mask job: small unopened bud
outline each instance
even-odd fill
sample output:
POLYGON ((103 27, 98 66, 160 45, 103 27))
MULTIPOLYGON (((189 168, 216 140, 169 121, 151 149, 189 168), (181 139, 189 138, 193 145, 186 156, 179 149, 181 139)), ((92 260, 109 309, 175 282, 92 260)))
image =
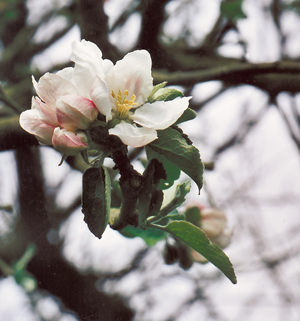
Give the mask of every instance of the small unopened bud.
MULTIPOLYGON (((186 210, 189 215, 187 216, 192 223, 200 227, 204 231, 211 242, 216 244, 223 249, 228 246, 231 240, 232 235, 232 231, 227 225, 227 218, 223 212, 213 208, 202 208, 199 205, 199 213, 198 215, 195 207, 186 210), (197 222, 197 217, 200 219, 197 222)), ((204 257, 195 250, 191 249, 190 254, 194 261, 202 263, 206 263, 208 261, 204 257)))
POLYGON ((68 156, 74 155, 85 150, 88 146, 88 140, 86 134, 83 132, 76 132, 68 131, 64 129, 61 129, 58 127, 54 129, 54 130, 52 138, 52 144, 55 149, 65 155, 70 155, 68 156))

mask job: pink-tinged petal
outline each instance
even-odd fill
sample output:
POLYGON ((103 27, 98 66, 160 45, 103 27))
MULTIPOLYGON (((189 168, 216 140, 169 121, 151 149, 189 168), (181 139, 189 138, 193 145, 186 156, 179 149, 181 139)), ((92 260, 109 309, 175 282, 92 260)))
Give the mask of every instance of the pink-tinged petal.
POLYGON ((153 87, 153 79, 151 75, 151 68, 152 64, 150 54, 145 50, 139 50, 126 54, 123 59, 117 62, 113 70, 109 74, 106 79, 108 83, 109 88, 114 91, 116 95, 120 89, 122 95, 126 89, 130 92, 128 96, 129 100, 133 95, 137 96, 135 101, 139 106, 145 103, 152 91, 153 87))
POLYGON ((72 156, 70 155, 75 155, 80 152, 85 150, 88 146, 88 140, 86 135, 84 132, 80 132, 76 133, 72 131, 68 131, 64 129, 60 129, 58 126, 54 131, 52 139, 52 144, 55 149, 61 153, 67 155, 72 156))
POLYGON ((107 117, 106 118, 106 122, 112 119, 112 115, 111 110, 112 109, 111 104, 110 95, 109 91, 105 82, 103 81, 98 77, 97 77, 95 81, 91 90, 91 97, 101 114, 102 114, 107 117))
POLYGON ((49 107, 55 109, 55 103, 58 98, 63 95, 70 94, 77 94, 78 92, 77 90, 70 80, 68 80, 56 74, 47 73, 40 78, 38 84, 33 77, 33 84, 38 95, 49 107))
POLYGON ((114 127, 110 129, 109 130, 109 134, 118 136, 122 141, 125 144, 129 146, 135 147, 139 147, 144 146, 155 140, 157 138, 157 134, 156 130, 148 128, 141 127, 137 127, 135 124, 131 124, 124 121, 122 121, 114 127))
POLYGON ((21 113, 19 123, 20 121, 20 126, 26 131, 31 134, 35 135, 38 140, 42 143, 47 145, 51 145, 52 143, 52 137, 55 126, 54 126, 50 124, 44 119, 44 115, 43 114, 39 109, 35 108, 34 109, 28 110, 25 111, 21 113))
POLYGON ((113 64, 107 60, 104 65, 102 57, 102 52, 94 43, 83 40, 80 42, 72 42, 72 51, 71 60, 75 62, 74 73, 74 82, 79 91, 79 94, 88 98, 90 98, 90 91, 95 80, 98 74, 103 79, 105 72, 109 69, 109 65, 113 64))
POLYGON ((157 101, 151 104, 147 103, 140 107, 135 110, 134 114, 130 115, 129 118, 140 125, 158 130, 164 129, 170 126, 175 123, 182 114, 188 107, 191 97, 184 97, 169 101, 166 102, 162 101, 157 101))
POLYGON ((98 110, 95 105, 92 101, 84 97, 77 95, 65 95, 57 100, 56 107, 56 114, 59 124, 66 129, 73 131, 77 129, 87 129, 92 122, 96 119, 98 114, 98 110))
POLYGON ((32 101, 31 108, 33 109, 35 108, 40 109, 44 116, 43 117, 47 122, 55 127, 58 126, 58 121, 56 115, 55 109, 54 109, 50 107, 46 104, 42 102, 39 98, 40 97, 32 97, 32 101))

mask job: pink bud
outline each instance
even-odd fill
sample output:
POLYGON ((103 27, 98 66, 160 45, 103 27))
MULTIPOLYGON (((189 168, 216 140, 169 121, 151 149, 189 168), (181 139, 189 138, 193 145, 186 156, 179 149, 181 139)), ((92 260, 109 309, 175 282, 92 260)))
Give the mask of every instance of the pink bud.
POLYGON ((88 140, 86 135, 83 131, 77 132, 69 131, 65 129, 61 129, 57 126, 54 130, 52 138, 52 144, 55 149, 61 153, 67 155, 72 156, 70 155, 75 155, 80 152, 85 150, 88 146, 88 140))
POLYGON ((79 95, 69 94, 60 97, 56 102, 56 114, 59 124, 64 128, 68 130, 73 131, 77 129, 87 129, 92 122, 96 119, 98 114, 98 110, 93 101, 79 95))

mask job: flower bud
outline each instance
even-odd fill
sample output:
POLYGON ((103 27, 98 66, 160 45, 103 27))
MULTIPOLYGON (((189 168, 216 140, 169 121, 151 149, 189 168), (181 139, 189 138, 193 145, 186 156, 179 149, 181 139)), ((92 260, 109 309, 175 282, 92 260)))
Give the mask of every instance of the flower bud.
POLYGON ((205 232, 212 242, 218 245, 222 248, 224 248, 229 245, 232 236, 232 232, 227 226, 227 221, 226 217, 224 213, 218 210, 211 208, 206 208, 201 211, 201 227, 205 232))
MULTIPOLYGON (((232 235, 232 230, 227 227, 227 221, 226 217, 224 213, 216 209, 212 208, 204 208, 199 206, 200 211, 199 215, 195 215, 191 216, 191 210, 196 208, 194 207, 186 210, 193 219, 192 223, 200 227, 206 234, 213 244, 214 243, 223 249, 229 245, 232 235), (197 216, 200 218, 197 222, 197 217, 197 216)), ((190 249, 190 255, 194 261, 202 263, 206 263, 207 261, 202 255, 195 251, 196 250, 190 249)))
POLYGON ((81 131, 77 132, 69 131, 65 129, 61 129, 57 126, 54 130, 52 138, 52 144, 55 149, 61 153, 65 155, 71 156, 76 154, 87 149, 88 145, 88 139, 85 133, 81 131))

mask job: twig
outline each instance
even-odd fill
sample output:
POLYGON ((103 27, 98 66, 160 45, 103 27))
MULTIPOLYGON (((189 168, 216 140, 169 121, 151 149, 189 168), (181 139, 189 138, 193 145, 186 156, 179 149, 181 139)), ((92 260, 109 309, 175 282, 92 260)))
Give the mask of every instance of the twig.
POLYGON ((300 153, 300 141, 295 134, 289 121, 286 115, 281 108, 277 105, 276 105, 281 115, 287 126, 287 128, 290 133, 292 139, 296 145, 300 153))
POLYGON ((232 86, 240 84, 250 84, 269 91, 279 92, 282 91, 297 92, 299 91, 300 71, 300 63, 292 61, 286 61, 271 63, 254 64, 246 62, 242 62, 237 60, 237 61, 226 64, 216 67, 190 71, 169 72, 164 70, 153 70, 153 75, 155 82, 159 83, 167 80, 169 85, 180 85, 187 86, 198 83, 214 80, 221 80, 232 86), (283 76, 284 75, 288 76, 289 81, 283 76), (276 81, 275 89, 273 85, 276 81))
POLYGON ((238 129, 235 134, 231 137, 224 143, 216 149, 215 153, 215 157, 216 156, 224 152, 224 151, 237 144, 241 144, 251 129, 253 129, 255 125, 257 125, 265 113, 268 109, 269 108, 263 108, 255 117, 255 118, 246 120, 240 124, 239 128, 238 129))
POLYGON ((12 268, 4 261, 0 258, 0 270, 2 271, 5 276, 12 275, 14 272, 12 268))
POLYGON ((0 100, 8 106, 16 113, 19 115, 24 110, 19 104, 12 100, 8 97, 7 96, 4 91, 3 87, 0 84, 0 100))

